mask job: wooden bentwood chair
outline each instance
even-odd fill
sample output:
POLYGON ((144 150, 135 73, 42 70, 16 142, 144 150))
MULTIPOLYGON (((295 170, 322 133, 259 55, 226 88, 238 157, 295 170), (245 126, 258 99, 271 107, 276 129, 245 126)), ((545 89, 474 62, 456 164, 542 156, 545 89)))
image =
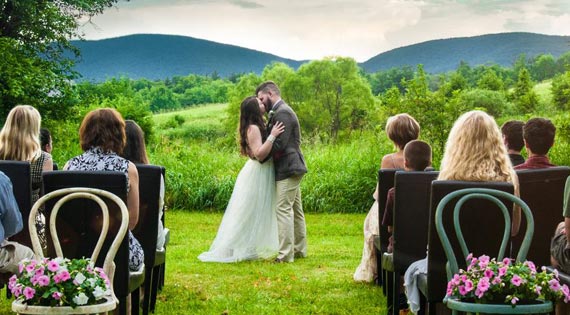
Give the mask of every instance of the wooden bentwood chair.
MULTIPOLYGON (((501 191, 491 189, 479 188, 470 188, 453 192, 444 197, 438 205, 436 211, 436 228, 448 261, 447 268, 447 280, 451 280, 452 276, 460 271, 457 259, 446 231, 443 222, 443 212, 447 204, 455 198, 459 198, 453 209, 453 225, 460 245, 463 259, 466 259, 469 254, 469 250, 466 244, 462 231, 460 221, 460 212, 464 204, 471 199, 482 199, 487 200, 496 204, 503 214, 505 226, 501 244, 497 259, 502 260, 510 240, 511 222, 509 211, 502 201, 498 198, 509 200, 521 208, 525 216, 527 222, 525 235, 516 259, 517 262, 524 261, 532 240, 534 229, 534 222, 531 211, 526 203, 519 198, 511 194, 501 191)), ((466 302, 453 298, 446 297, 443 302, 452 310, 453 314, 458 314, 459 311, 464 312, 499 314, 527 314, 548 313, 553 310, 553 305, 551 301, 547 301, 537 304, 512 306, 507 304, 486 304, 466 302)))
MULTIPOLYGON (((92 200, 97 203, 102 213, 102 225, 99 237, 91 256, 91 261, 96 262, 103 246, 109 227, 109 209, 102 197, 115 203, 120 209, 122 219, 119 229, 114 238, 110 247, 106 253, 103 265, 103 269, 109 278, 111 285, 111 297, 105 298, 105 302, 99 304, 84 306, 79 306, 75 308, 67 307, 33 306, 27 305, 17 300, 12 303, 12 310, 18 313, 27 314, 90 314, 107 312, 115 309, 118 301, 112 285, 115 272, 115 266, 113 261, 121 243, 126 236, 128 225, 128 211, 126 206, 120 198, 113 194, 100 189, 84 188, 76 187, 78 188, 68 188, 57 190, 47 194, 38 200, 34 205, 30 213, 28 220, 32 244, 36 259, 43 259, 43 251, 39 241, 37 230, 35 224, 35 217, 39 209, 49 200, 57 197, 61 197, 54 206, 50 216, 50 222, 49 227, 51 236, 57 257, 65 258, 60 242, 56 225, 57 217, 63 204, 74 199, 87 199, 92 200)), ((86 209, 75 209, 79 211, 86 209)))

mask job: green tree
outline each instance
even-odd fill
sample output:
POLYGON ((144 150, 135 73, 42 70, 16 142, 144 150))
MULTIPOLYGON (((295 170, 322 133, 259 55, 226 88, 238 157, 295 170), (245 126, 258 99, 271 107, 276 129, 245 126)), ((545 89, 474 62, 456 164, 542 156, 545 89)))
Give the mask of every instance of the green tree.
POLYGON ((558 76, 553 79, 551 89, 554 103, 557 108, 562 110, 566 110, 570 109, 570 70, 563 74, 558 76))
POLYGON ((477 83, 478 88, 481 89, 493 91, 503 91, 504 89, 504 83, 503 81, 496 73, 492 68, 488 68, 483 74, 480 78, 477 83))
POLYGON ((533 77, 538 81, 542 81, 546 79, 552 78, 556 73, 557 67, 556 62, 554 58, 551 54, 541 54, 535 58, 531 69, 533 77))
POLYGON ((533 89, 534 84, 533 83, 530 76, 530 72, 526 68, 522 68, 519 73, 518 78, 512 96, 513 101, 516 106, 518 111, 522 114, 530 113, 536 108, 538 101, 538 97, 536 93, 533 89))
POLYGON ((18 103, 28 103, 39 107, 45 117, 47 113, 62 117, 67 114, 67 110, 74 102, 69 82, 77 76, 72 70, 73 62, 73 53, 77 54, 77 50, 69 42, 70 38, 81 37, 78 27, 80 17, 89 17, 102 12, 106 8, 111 6, 119 0, 1 0, 0 5, 0 51, 3 57, 0 75, 0 88, 3 92, 0 96, 0 111, 4 113, 18 103), (4 92, 15 88, 15 92, 4 92), (65 51, 72 51, 71 57, 65 51))

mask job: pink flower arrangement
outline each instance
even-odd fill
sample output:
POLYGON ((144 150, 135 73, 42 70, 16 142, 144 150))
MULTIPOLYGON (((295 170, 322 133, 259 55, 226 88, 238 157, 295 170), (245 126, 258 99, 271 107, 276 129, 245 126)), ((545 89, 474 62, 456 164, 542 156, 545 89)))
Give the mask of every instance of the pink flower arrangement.
POLYGON ((54 306, 76 306, 97 304, 107 297, 111 297, 110 283, 108 278, 102 269, 94 266, 90 259, 72 259, 58 258, 52 259, 44 258, 40 260, 23 260, 19 266, 19 273, 10 278, 8 288, 16 298, 25 303, 31 305, 54 306))
POLYGON ((547 300, 563 300, 567 304, 570 300, 570 290, 567 285, 560 285, 557 272, 547 273, 544 267, 538 272, 535 265, 531 261, 519 262, 506 258, 499 262, 485 255, 475 258, 470 254, 467 258, 467 270, 459 270, 448 283, 446 297, 464 300, 471 300, 477 303, 503 302, 514 306, 524 301, 547 300))

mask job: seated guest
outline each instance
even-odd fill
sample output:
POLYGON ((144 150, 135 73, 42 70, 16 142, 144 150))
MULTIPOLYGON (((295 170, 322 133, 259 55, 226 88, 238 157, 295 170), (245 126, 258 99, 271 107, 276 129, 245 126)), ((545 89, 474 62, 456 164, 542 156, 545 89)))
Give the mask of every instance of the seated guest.
MULTIPOLYGON (((45 128, 41 128, 40 131, 40 138, 41 150, 46 153, 51 154, 53 149, 53 144, 51 134, 49 130, 45 128)), ((58 166, 54 161, 53 164, 53 170, 58 170, 58 166)))
POLYGON ((79 130, 80 144, 84 153, 69 160, 64 166, 64 170, 97 171, 119 171, 125 173, 128 184, 127 205, 129 212, 129 269, 132 271, 138 271, 144 263, 144 254, 141 245, 134 237, 130 231, 135 227, 138 221, 139 205, 139 192, 138 173, 135 165, 127 160, 118 155, 122 152, 124 148, 126 139, 125 130, 125 123, 121 115, 114 109, 104 108, 91 111, 87 114, 83 120, 79 130))
MULTIPOLYGON (((386 133, 395 146, 398 152, 388 154, 383 156, 380 169, 391 169, 395 168, 400 169, 404 169, 404 161, 403 152, 405 145, 409 142, 418 138, 420 131, 420 127, 416 120, 406 113, 393 116, 388 119, 386 126, 386 133)), ((355 281, 372 282, 378 277, 377 264, 377 258, 374 249, 374 235, 379 235, 379 216, 377 198, 378 200, 378 185, 373 195, 374 201, 364 222, 364 247, 361 262, 353 276, 355 281)))
MULTIPOLYGON (((432 154, 430 145, 425 142, 418 140, 413 140, 406 145, 404 149, 404 167, 405 171, 423 171, 431 165, 432 154)), ((382 222, 382 226, 387 226, 389 233, 392 233, 393 214, 395 193, 395 186, 388 191, 386 205, 382 222)), ((393 238, 391 235, 389 239, 388 252, 392 253, 393 243, 393 238)))
MULTIPOLYGON (((518 179, 510 161, 498 126, 493 118, 483 111, 475 110, 466 113, 459 117, 454 124, 449 134, 446 144, 438 180, 474 181, 479 182, 491 181, 510 182, 515 188, 515 194, 518 195, 518 179)), ((404 275, 407 298, 412 312, 417 313, 420 304, 419 291, 415 277, 421 273, 427 273, 427 258, 412 263, 404 275)), ((519 231, 521 211, 519 207, 513 211, 512 230, 512 235, 516 235, 519 231)))
POLYGON ((520 152, 524 146, 523 134, 523 130, 524 122, 516 120, 512 120, 504 123, 501 130, 503 137, 503 141, 507 149, 508 154, 513 166, 515 166, 524 163, 525 161, 524 157, 520 153, 520 152))
MULTIPOLYGON (((32 187, 32 204, 38 200, 43 186, 43 179, 42 175, 43 171, 49 171, 53 170, 53 164, 51 155, 41 150, 39 138, 41 121, 41 115, 34 107, 27 105, 19 105, 11 109, 0 133, 0 159, 5 160, 25 161, 30 162, 32 187)), ((36 218, 36 224, 41 243, 44 248, 46 244, 45 231, 45 217, 41 208, 36 218)))
POLYGON ((556 165, 551 164, 547 156, 548 152, 554 143, 556 128, 550 120, 543 118, 532 118, 526 122, 523 128, 523 134, 524 142, 528 156, 527 161, 526 162, 515 167, 516 170, 529 169, 536 169, 552 167, 556 165))
MULTIPOLYGON (((125 120, 126 128, 125 127, 126 134, 126 145, 121 156, 131 162, 138 164, 149 164, 144 137, 144 132, 136 122, 132 120, 125 120)), ((165 231, 161 219, 163 214, 164 202, 164 194, 165 190, 164 185, 164 179, 161 174, 161 181, 159 199, 159 204, 157 244, 157 250, 161 250, 165 244, 165 231)))
POLYGON ((6 239, 21 231, 23 227, 22 217, 15 199, 11 182, 9 178, 2 172, 0 172, 0 215, 1 219, 0 230, 0 273, 18 273, 18 263, 23 259, 32 259, 34 255, 33 251, 28 247, 15 242, 9 241, 6 239))

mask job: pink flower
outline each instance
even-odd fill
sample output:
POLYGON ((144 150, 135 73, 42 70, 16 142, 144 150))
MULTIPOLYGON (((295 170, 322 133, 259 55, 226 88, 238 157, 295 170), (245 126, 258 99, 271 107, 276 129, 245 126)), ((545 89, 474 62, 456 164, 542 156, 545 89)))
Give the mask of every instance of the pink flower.
POLYGON ((466 282, 465 280, 465 288, 466 292, 468 292, 472 291, 474 286, 473 287, 473 282, 471 280, 467 280, 466 282))
POLYGON ((482 293, 486 292, 489 288, 490 284, 489 279, 490 278, 485 277, 481 278, 477 286, 477 289, 482 293))
POLYGON ((49 277, 45 275, 44 275, 37 277, 37 282, 39 285, 41 287, 49 285, 50 281, 49 277))
POLYGON ((38 276, 34 275, 33 275, 30 280, 34 286, 38 283, 37 282, 38 276))
POLYGON ((469 292, 464 288, 466 287, 462 285, 458 287, 460 295, 464 296, 469 292))
POLYGON ((500 277, 496 277, 492 280, 492 284, 495 284, 493 285, 501 283, 501 281, 502 281, 500 277))
POLYGON ((23 291, 24 297, 25 295, 26 300, 32 299, 34 297, 35 291, 34 289, 30 287, 26 287, 23 291))
POLYGON ((498 270, 499 277, 504 276, 506 274, 508 267, 500 267, 498 270))
POLYGON ((57 273, 61 276, 61 280, 62 282, 64 281, 68 281, 66 280, 70 279, 70 275, 68 271, 66 270, 64 270, 59 273, 57 273))
POLYGON ((472 252, 471 254, 470 252, 466 258, 466 261, 468 261, 472 260, 473 256, 472 252))
POLYGON ((565 283, 562 287, 562 291, 564 295, 564 303, 568 303, 570 300, 570 290, 569 288, 565 283))
POLYGON ((519 300, 519 298, 515 297, 514 296, 511 300, 512 305, 513 304, 516 304, 519 300))
POLYGON ((8 289, 10 289, 10 290, 16 285, 17 281, 17 277, 18 276, 15 275, 11 276, 9 280, 8 289))
POLYGON ((521 285, 522 281, 523 281, 521 277, 517 275, 514 275, 511 280, 511 283, 516 286, 517 286, 517 287, 521 285))
POLYGON ((511 259, 507 257, 508 258, 504 258, 503 261, 502 261, 505 266, 506 266, 510 265, 511 261, 511 259))
POLYGON ((61 275, 59 274, 57 274, 53 276, 54 283, 58 284, 58 283, 62 282, 61 277, 61 275))
POLYGON ((48 270, 52 272, 56 272, 58 271, 60 266, 59 265, 55 260, 50 260, 52 261, 49 261, 47 265, 48 265, 48 270))
POLYGON ((63 295, 62 293, 55 291, 57 292, 53 292, 52 295, 52 297, 57 300, 60 300, 63 295))
POLYGON ((484 273, 484 276, 488 278, 492 278, 494 274, 492 270, 490 269, 486 269, 484 273))
POLYGON ((536 292, 538 296, 539 294, 540 296, 541 292, 542 287, 538 285, 536 285, 535 289, 535 293, 536 292))
POLYGON ((536 267, 532 261, 526 261, 525 260, 524 265, 528 266, 530 270, 534 273, 536 272, 536 267))
POLYGON ((11 291, 13 295, 17 298, 18 297, 22 294, 22 289, 21 285, 15 285, 12 289, 11 291))
POLYGON ((479 289, 477 288, 475 291, 475 295, 479 298, 482 298, 483 294, 484 296, 484 292, 483 292, 479 289))
POLYGON ((457 274, 455 274, 451 281, 454 285, 459 285, 461 283, 460 278, 461 277, 457 274))
POLYGON ((561 288, 559 281, 555 279, 551 279, 553 280, 548 281, 550 289, 554 291, 559 291, 561 288))
POLYGON ((34 271, 35 267, 35 265, 31 263, 25 267, 25 269, 28 273, 32 273, 34 271))
POLYGON ((24 269, 24 265, 20 263, 18 266, 19 270, 18 268, 19 272, 17 273, 22 273, 24 269))
POLYGON ((44 274, 45 268, 42 266, 40 266, 35 272, 36 277, 37 276, 40 276, 44 274))
POLYGON ((479 265, 482 269, 486 268, 489 262, 489 256, 485 255, 483 255, 479 257, 479 265))

